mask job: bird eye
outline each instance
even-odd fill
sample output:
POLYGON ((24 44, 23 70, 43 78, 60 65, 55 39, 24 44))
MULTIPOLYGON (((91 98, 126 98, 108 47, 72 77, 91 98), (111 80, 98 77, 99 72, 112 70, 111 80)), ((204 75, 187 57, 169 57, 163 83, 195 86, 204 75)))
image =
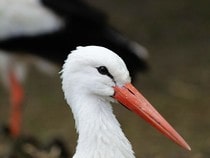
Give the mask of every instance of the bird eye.
POLYGON ((109 72, 108 69, 104 66, 99 66, 101 67, 97 67, 98 72, 103 75, 108 75, 106 76, 110 77, 115 83, 114 78, 109 72))
POLYGON ((101 67, 97 67, 98 72, 103 75, 108 75, 109 73, 109 72, 105 66, 99 66, 101 67))

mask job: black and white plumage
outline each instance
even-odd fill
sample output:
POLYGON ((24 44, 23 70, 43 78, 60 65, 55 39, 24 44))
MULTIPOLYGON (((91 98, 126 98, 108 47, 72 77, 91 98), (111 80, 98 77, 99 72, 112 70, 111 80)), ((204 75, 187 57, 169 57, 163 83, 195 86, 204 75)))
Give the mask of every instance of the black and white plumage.
POLYGON ((114 51, 124 59, 132 76, 138 72, 147 69, 147 60, 148 52, 144 47, 126 37, 110 25, 106 14, 95 8, 89 5, 85 1, 79 0, 4 0, 0 2, 1 19, 0 34, 0 50, 4 50, 17 53, 26 53, 30 52, 32 54, 43 57, 48 60, 55 62, 59 64, 65 59, 70 50, 74 49, 79 45, 85 46, 86 45, 98 45, 106 47, 114 51))
MULTIPOLYGON (((75 49, 79 45, 83 46, 90 45, 99 45, 110 49, 117 53, 124 59, 133 78, 139 72, 146 70, 148 66, 147 61, 148 52, 144 47, 126 37, 110 25, 106 14, 88 4, 84 1, 80 0, 0 0, 0 53, 1 57, 0 64, 0 73, 2 73, 3 81, 7 84, 9 88, 13 87, 10 82, 11 72, 12 71, 13 76, 16 76, 16 86, 20 87, 26 76, 27 69, 32 65, 37 66, 40 70, 51 74, 58 71, 52 63, 61 66, 70 51, 75 49)), ((10 90, 12 100, 19 104, 19 108, 23 101, 23 97, 14 100, 14 91, 10 90)), ((19 135, 20 128, 15 130, 15 135, 19 135)), ((13 121, 18 119, 14 117, 13 111, 11 115, 13 121)), ((21 118, 20 110, 15 115, 21 118)), ((22 92, 16 89, 15 95, 22 92)), ((14 126, 18 127, 17 122, 13 122, 14 126)), ((14 110, 18 108, 10 108, 14 110)))

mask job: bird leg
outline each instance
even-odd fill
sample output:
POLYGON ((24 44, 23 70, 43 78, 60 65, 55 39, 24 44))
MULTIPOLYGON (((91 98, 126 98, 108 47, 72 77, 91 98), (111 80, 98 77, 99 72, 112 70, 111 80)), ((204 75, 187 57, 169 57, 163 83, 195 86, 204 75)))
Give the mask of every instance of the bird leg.
POLYGON ((11 110, 9 124, 10 131, 11 135, 13 138, 17 138, 20 134, 20 131, 22 119, 22 109, 23 99, 24 95, 22 86, 18 80, 16 75, 15 75, 14 71, 10 71, 9 76, 10 88, 10 92, 11 110))

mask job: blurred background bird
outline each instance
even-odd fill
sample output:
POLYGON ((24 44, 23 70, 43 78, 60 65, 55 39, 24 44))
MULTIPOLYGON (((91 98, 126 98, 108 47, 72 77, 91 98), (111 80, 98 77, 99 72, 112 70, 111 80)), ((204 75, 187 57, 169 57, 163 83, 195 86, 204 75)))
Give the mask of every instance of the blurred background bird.
MULTIPOLYGON (((136 152, 136 156, 140 155, 143 157, 178 157, 183 158, 190 157, 195 158, 200 157, 205 158, 209 157, 209 139, 210 126, 209 115, 210 111, 209 104, 210 57, 209 52, 209 16, 209 8, 210 2, 206 0, 200 1, 190 1, 186 0, 172 1, 142 1, 136 0, 126 1, 112 0, 114 1, 100 0, 89 0, 83 1, 100 12, 104 12, 108 17, 105 18, 107 22, 125 37, 143 45, 149 52, 149 58, 145 60, 149 62, 149 72, 142 75, 142 71, 136 72, 134 83, 137 87, 141 89, 145 95, 171 123, 176 129, 180 129, 180 131, 190 144, 192 148, 191 153, 186 153, 170 144, 157 134, 141 121, 141 126, 137 126, 139 119, 132 115, 122 108, 114 106, 116 114, 126 134, 131 141, 136 152), (179 113, 170 110, 169 105, 175 107, 179 113), (146 137, 152 140, 144 141, 143 137, 146 137), (142 131, 140 136, 137 131, 142 131), (154 141, 158 141, 158 145, 154 141), (132 121, 132 124, 127 123, 132 121)), ((41 139, 43 142, 47 142, 57 135, 64 137, 69 142, 66 145, 68 149, 74 149, 76 140, 74 128, 74 122, 71 122, 71 115, 66 108, 60 86, 60 80, 57 74, 59 70, 56 66, 55 75, 45 75, 46 73, 41 73, 39 68, 33 64, 26 64, 28 65, 27 80, 23 80, 25 99, 24 98, 23 119, 21 129, 23 134, 30 134, 41 139)), ((11 101, 8 101, 9 91, 5 91, 5 86, 0 85, 0 118, 3 123, 7 122, 11 112, 9 106, 11 101)), ((12 52, 17 47, 11 43, 6 45, 5 35, 9 32, 0 31, 2 35, 3 39, 0 45, 2 51, 12 52)), ((1 9, 0 19, 0 28, 3 28, 3 10, 7 10, 12 11, 12 5, 6 9, 1 9)), ((9 26, 19 25, 20 30, 24 28, 14 17, 13 24, 9 26)), ((54 23, 58 17, 62 17, 60 10, 57 8, 57 18, 52 18, 51 23, 54 23)), ((11 0, 5 1, 0 0, 0 7, 3 8, 7 2, 12 4, 11 0)), ((43 18, 37 18, 36 24, 29 22, 33 27, 43 22, 37 20, 47 18, 43 16, 43 18)), ((28 9, 28 17, 35 9, 28 7, 22 7, 28 9)), ((14 15, 23 17, 22 13, 25 9, 20 9, 19 14, 14 15)), ((54 13, 53 5, 48 5, 48 9, 54 13)), ((29 54, 27 50, 19 51, 19 53, 29 54)), ((64 27, 61 20, 58 29, 64 27)), ((17 3, 21 8, 23 0, 17 3)), ((48 64, 54 67, 52 62, 48 61, 48 64)), ((26 22, 32 19, 25 17, 26 22)), ((52 44, 52 48, 58 46, 56 42, 56 46, 52 44)), ((43 6, 43 1, 38 2, 43 6)), ((24 48, 31 47, 27 44, 24 48)), ((26 57, 17 58, 21 60, 26 57)), ((34 2, 28 1, 27 3, 34 3, 34 2)), ((51 31, 56 28, 51 27, 51 31)), ((11 36, 13 31, 9 31, 11 36)), ((21 75, 22 70, 18 70, 21 75)), ((48 28, 50 26, 42 25, 48 28)), ((68 54, 71 51, 67 50, 68 54)), ((45 4, 49 2, 45 1, 45 4)))

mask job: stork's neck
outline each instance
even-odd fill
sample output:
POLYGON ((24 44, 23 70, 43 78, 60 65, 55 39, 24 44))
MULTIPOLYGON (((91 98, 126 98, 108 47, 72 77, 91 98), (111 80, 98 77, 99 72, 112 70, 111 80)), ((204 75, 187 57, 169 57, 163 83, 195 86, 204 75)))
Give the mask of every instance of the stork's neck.
POLYGON ((76 147, 76 152, 73 158, 134 158, 133 151, 129 142, 122 131, 119 123, 113 114, 111 105, 107 101, 89 97, 88 98, 83 97, 71 104, 74 104, 74 106, 72 109, 76 123, 76 127, 79 135, 78 140, 77 149, 76 147))

